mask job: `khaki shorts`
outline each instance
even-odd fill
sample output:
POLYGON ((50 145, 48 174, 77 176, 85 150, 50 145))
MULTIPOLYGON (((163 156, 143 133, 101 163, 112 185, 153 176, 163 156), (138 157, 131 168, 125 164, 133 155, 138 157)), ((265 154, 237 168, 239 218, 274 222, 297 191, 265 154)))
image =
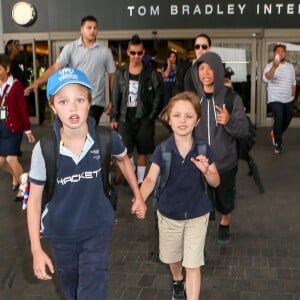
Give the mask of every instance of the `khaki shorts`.
POLYGON ((157 212, 158 217, 159 239, 159 256, 161 261, 167 264, 174 263, 182 261, 182 266, 189 268, 196 268, 204 265, 204 251, 205 241, 209 217, 209 214, 196 218, 185 220, 175 220, 162 216, 158 210, 157 212))

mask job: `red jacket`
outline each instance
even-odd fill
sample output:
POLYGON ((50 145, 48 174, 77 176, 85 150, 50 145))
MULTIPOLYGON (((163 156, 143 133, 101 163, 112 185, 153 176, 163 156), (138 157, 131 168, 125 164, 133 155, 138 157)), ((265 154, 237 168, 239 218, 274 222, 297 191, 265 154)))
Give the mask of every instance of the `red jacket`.
POLYGON ((8 117, 3 123, 14 133, 30 130, 30 123, 25 96, 24 95, 24 91, 21 81, 15 81, 8 94, 6 99, 5 104, 8 110, 8 117))

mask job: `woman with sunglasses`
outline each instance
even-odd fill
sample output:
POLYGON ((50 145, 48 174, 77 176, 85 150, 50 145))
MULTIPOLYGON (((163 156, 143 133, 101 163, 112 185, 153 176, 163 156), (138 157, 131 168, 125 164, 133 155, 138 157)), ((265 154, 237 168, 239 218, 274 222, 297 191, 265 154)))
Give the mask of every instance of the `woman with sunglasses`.
POLYGON ((193 81, 191 73, 191 70, 193 63, 205 53, 207 53, 211 48, 211 39, 207 34, 203 33, 197 35, 194 40, 194 44, 195 58, 193 59, 187 59, 185 60, 178 66, 177 71, 173 94, 175 94, 184 91, 190 91, 196 93, 196 90, 193 81))

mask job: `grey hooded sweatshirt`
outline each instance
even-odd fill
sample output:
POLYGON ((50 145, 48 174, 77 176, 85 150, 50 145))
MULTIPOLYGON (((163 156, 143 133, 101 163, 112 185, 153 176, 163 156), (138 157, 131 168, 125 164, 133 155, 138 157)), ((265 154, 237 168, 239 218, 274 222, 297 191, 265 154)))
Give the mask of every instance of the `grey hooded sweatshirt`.
POLYGON ((192 77, 198 94, 200 98, 201 108, 201 116, 199 124, 196 129, 196 136, 206 141, 211 146, 217 157, 216 165, 220 173, 221 172, 229 171, 238 165, 238 161, 236 143, 236 138, 241 138, 247 136, 249 128, 242 101, 239 95, 237 93, 234 99, 232 112, 230 114, 230 119, 226 125, 217 124, 216 117, 218 112, 215 106, 223 107, 225 96, 228 88, 224 86, 224 68, 221 59, 217 53, 209 52, 202 55, 194 64, 192 68, 192 77), (199 65, 204 62, 209 64, 214 73, 214 92, 210 99, 207 99, 203 90, 203 86, 199 78, 198 71, 199 65))

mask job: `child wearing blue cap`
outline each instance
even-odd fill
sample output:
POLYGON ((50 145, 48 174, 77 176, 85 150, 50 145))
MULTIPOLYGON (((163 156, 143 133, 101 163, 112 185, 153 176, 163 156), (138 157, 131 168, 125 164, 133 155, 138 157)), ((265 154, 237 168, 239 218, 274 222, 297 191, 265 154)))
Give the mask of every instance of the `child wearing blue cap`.
MULTIPOLYGON (((102 182, 101 159, 96 137, 95 121, 88 114, 91 103, 91 87, 86 75, 77 69, 63 68, 49 77, 47 85, 47 95, 51 109, 59 117, 54 120, 54 130, 58 143, 56 182, 52 197, 41 214, 41 206, 42 194, 46 179, 45 163, 39 141, 34 148, 29 175, 30 187, 30 192, 27 210, 28 225, 33 259, 33 269, 36 277, 43 280, 51 279, 49 272, 54 274, 54 266, 51 260, 42 248, 40 240, 40 231, 50 241, 57 274, 60 280, 66 299, 106 299, 107 289, 109 247, 114 216, 113 208, 105 195, 102 182)), ((116 158, 118 165, 132 188, 135 199, 130 210, 140 218, 145 218, 146 206, 141 196, 133 169, 127 155, 126 149, 117 133, 112 131, 112 155, 116 158)))

